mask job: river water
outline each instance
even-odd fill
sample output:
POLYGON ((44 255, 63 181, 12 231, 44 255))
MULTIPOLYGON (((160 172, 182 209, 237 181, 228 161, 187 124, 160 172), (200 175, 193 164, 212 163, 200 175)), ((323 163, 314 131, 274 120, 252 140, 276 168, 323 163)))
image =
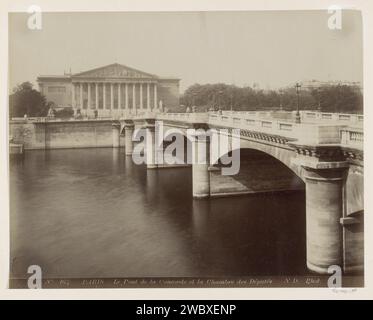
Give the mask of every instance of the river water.
POLYGON ((25 278, 28 266, 35 264, 41 266, 44 278, 131 277, 220 277, 266 275, 302 275, 306 274, 305 213, 305 197, 304 192, 253 195, 205 200, 193 200, 192 195, 192 179, 191 168, 148 170, 143 166, 133 165, 131 157, 125 156, 123 149, 100 148, 39 151, 27 151, 23 160, 11 160, 10 165, 10 229, 11 278, 25 278))

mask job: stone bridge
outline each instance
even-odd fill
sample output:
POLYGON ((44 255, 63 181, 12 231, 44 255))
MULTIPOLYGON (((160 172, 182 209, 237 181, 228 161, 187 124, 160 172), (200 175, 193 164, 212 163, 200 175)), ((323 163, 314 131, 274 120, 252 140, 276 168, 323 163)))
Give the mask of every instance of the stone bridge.
MULTIPOLYGON (((255 161, 248 156, 247 162, 253 162, 258 171, 266 171, 276 162, 298 179, 305 189, 306 201, 307 265, 310 270, 319 273, 327 273, 330 265, 340 265, 345 273, 362 272, 364 263, 363 232, 364 215, 363 184, 364 167, 363 156, 363 115, 339 114, 301 111, 301 123, 295 123, 292 112, 233 112, 211 113, 148 113, 133 115, 129 114, 122 118, 92 119, 88 118, 63 120, 39 118, 35 119, 11 119, 10 124, 10 135, 13 142, 23 144, 26 150, 35 149, 98 147, 116 147, 125 146, 126 154, 131 155, 136 148, 133 138, 137 128, 147 128, 146 153, 147 167, 153 170, 162 167, 156 162, 158 149, 155 130, 156 121, 162 121, 166 128, 178 129, 184 136, 187 129, 227 129, 224 134, 230 139, 238 137, 240 150, 255 150, 273 161, 262 170, 262 157, 255 161), (232 129, 240 129, 239 135, 232 129)), ((230 178, 230 183, 237 182, 241 176, 249 185, 251 179, 241 173, 231 177, 221 177, 219 167, 206 163, 192 163, 193 181, 193 197, 198 198, 206 198, 214 195, 214 185, 223 184, 230 178), (213 179, 220 179, 218 183, 213 183, 213 179)), ((210 150, 211 141, 208 135, 200 133, 192 141, 193 157, 199 157, 198 150, 210 150)), ((241 182, 239 192, 224 192, 225 196, 242 192, 241 182)), ((271 179, 270 174, 261 176, 261 180, 271 179)), ((264 182, 257 180, 251 185, 264 182)))
MULTIPOLYGON (((363 214, 364 210, 363 193, 363 139, 362 116, 356 115, 325 114, 314 112, 302 112, 302 123, 295 123, 291 117, 283 119, 274 117, 269 113, 247 112, 226 112, 221 114, 215 113, 184 113, 149 115, 139 115, 119 120, 113 124, 113 144, 118 148, 120 133, 123 129, 126 139, 126 154, 132 154, 133 148, 132 138, 135 128, 147 128, 151 138, 145 144, 155 144, 155 121, 162 121, 165 128, 177 128, 185 133, 187 129, 213 129, 226 128, 229 136, 235 135, 234 129, 239 129, 240 148, 258 150, 276 159, 290 169, 305 184, 306 202, 307 268, 318 273, 327 273, 330 265, 338 265, 343 267, 344 272, 348 273, 361 271, 363 267, 363 214)), ((193 197, 202 198, 211 196, 211 173, 214 169, 209 163, 203 164, 193 163, 193 197)), ((210 138, 199 134, 197 139, 192 142, 194 153, 198 153, 198 144, 205 144, 204 150, 209 150, 210 138)), ((150 170, 158 167, 156 161, 157 145, 149 149, 152 154, 147 156, 147 165, 150 170)))

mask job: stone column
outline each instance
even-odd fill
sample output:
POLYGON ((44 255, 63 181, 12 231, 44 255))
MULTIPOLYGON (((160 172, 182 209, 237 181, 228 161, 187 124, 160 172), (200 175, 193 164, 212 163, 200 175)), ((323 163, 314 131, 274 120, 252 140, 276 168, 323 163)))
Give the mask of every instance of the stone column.
POLYGON ((103 110, 107 109, 106 108, 106 85, 105 83, 101 84, 103 85, 103 110))
POLYGON ((91 88, 90 83, 87 83, 87 109, 88 111, 91 107, 91 88))
POLYGON ((143 90, 142 86, 143 86, 141 82, 140 85, 140 109, 143 109, 143 92, 142 88, 143 90))
POLYGON ((136 91, 135 83, 133 83, 133 91, 132 89, 133 93, 132 91, 133 98, 132 102, 133 106, 132 106, 135 113, 136 111, 136 94, 135 89, 136 91))
POLYGON ((204 131, 198 132, 198 129, 193 136, 192 145, 192 157, 193 161, 192 166, 192 170, 193 198, 206 198, 210 196, 210 175, 209 171, 210 151, 210 137, 204 131))
POLYGON ((127 113, 128 110, 128 85, 129 84, 125 83, 125 109, 127 113))
POLYGON ((117 148, 120 147, 120 123, 114 122, 116 123, 112 123, 112 127, 113 143, 113 148, 117 148))
POLYGON ((121 83, 118 83, 118 110, 122 109, 121 108, 121 83))
POLYGON ((154 120, 152 121, 148 121, 146 125, 146 142, 145 140, 146 146, 146 157, 147 169, 155 169, 158 167, 156 161, 156 152, 155 131, 155 125, 154 120))
POLYGON ((158 84, 154 83, 154 109, 157 109, 158 108, 157 95, 157 85, 158 84))
POLYGON ((314 169, 305 167, 306 197, 306 221, 307 243, 307 267, 314 272, 328 274, 328 267, 332 265, 337 265, 343 268, 343 244, 342 227, 340 220, 343 215, 344 200, 343 195, 346 168, 314 169))
POLYGON ((150 113, 151 110, 150 101, 150 83, 147 83, 147 109, 150 113))
POLYGON ((99 108, 99 102, 98 87, 98 83, 95 83, 95 109, 98 110, 99 108))
POLYGON ((75 117, 77 115, 77 111, 78 107, 77 109, 76 96, 76 90, 75 85, 76 84, 72 83, 72 106, 74 114, 75 117))
POLYGON ((81 83, 79 84, 80 88, 80 109, 83 110, 83 83, 81 83))
POLYGON ((132 155, 133 151, 133 143, 132 139, 134 131, 134 126, 133 122, 129 121, 126 121, 125 124, 125 154, 128 155, 132 155))
POLYGON ((112 111, 114 107, 114 100, 113 87, 113 83, 111 83, 110 86, 110 99, 111 103, 110 108, 112 111))

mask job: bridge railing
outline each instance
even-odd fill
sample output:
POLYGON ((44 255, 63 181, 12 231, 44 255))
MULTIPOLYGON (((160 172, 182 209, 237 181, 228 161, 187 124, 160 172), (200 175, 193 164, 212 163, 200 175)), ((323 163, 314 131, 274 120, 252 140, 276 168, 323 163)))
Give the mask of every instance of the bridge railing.
POLYGON ((59 122, 80 122, 85 121, 89 122, 94 121, 115 120, 113 117, 107 117, 109 116, 102 117, 98 117, 96 118, 92 116, 84 116, 80 118, 72 118, 74 117, 68 118, 55 118, 41 117, 13 118, 10 121, 10 123, 41 123, 52 122, 50 123, 59 122))
MULTIPOLYGON (((312 123, 325 123, 329 122, 336 123, 347 123, 357 125, 359 126, 363 124, 364 116, 361 114, 334 113, 313 111, 301 110, 300 112, 301 122, 312 123)), ((285 111, 278 110, 274 111, 223 111, 222 113, 225 115, 239 114, 240 115, 249 115, 250 117, 267 119, 267 118, 283 120, 293 122, 295 122, 295 117, 296 111, 285 111)))
POLYGON ((363 149, 364 137, 363 130, 360 128, 356 128, 348 127, 340 130, 340 132, 341 144, 348 147, 363 149))
POLYGON ((157 118, 161 120, 169 120, 189 122, 205 122, 211 125, 221 127, 235 128, 243 130, 248 130, 286 138, 296 141, 302 144, 341 144, 341 138, 340 130, 346 128, 347 124, 341 123, 322 122, 314 123, 308 123, 302 122, 298 124, 293 121, 286 121, 279 119, 272 119, 268 117, 263 117, 262 113, 242 112, 225 112, 221 114, 217 113, 202 114, 204 113, 172 113, 160 115, 157 118))
POLYGON ((296 123, 287 121, 258 118, 249 114, 227 113, 223 114, 209 114, 209 124, 224 127, 238 128, 243 130, 247 130, 279 136, 296 141, 301 144, 315 145, 326 144, 341 144, 348 145, 352 147, 362 149, 363 133, 362 128, 352 128, 345 124, 339 123, 296 123))
POLYGON ((46 117, 14 117, 10 119, 11 124, 12 123, 20 123, 37 122, 42 122, 46 121, 46 117))
POLYGON ((250 114, 239 113, 231 114, 226 114, 221 115, 217 114, 210 114, 208 119, 209 124, 218 126, 227 127, 238 128, 244 130, 248 130, 260 132, 296 139, 297 132, 296 128, 296 124, 288 121, 284 121, 269 119, 262 119, 257 117, 250 114))
POLYGON ((190 123, 207 123, 208 121, 209 114, 207 113, 166 113, 162 114, 158 114, 156 118, 158 119, 156 120, 169 120, 182 121, 190 123))

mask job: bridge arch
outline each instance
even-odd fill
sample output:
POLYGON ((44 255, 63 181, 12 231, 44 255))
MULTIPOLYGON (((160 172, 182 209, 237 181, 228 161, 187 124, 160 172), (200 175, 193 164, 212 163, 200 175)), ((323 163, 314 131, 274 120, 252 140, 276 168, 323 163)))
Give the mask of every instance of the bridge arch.
POLYGON ((177 157, 181 164, 186 165, 190 165, 192 162, 192 141, 185 131, 178 128, 171 127, 166 129, 163 133, 163 137, 162 146, 164 153, 164 157, 165 159, 168 155, 174 159, 177 157), (182 150, 182 154, 178 151, 180 147, 182 150), (168 153, 172 151, 172 154, 168 153))
MULTIPOLYGON (((297 155, 294 149, 288 145, 284 144, 282 145, 277 145, 271 144, 265 141, 258 141, 246 139, 245 137, 241 136, 239 149, 251 149, 259 151, 264 153, 278 160, 295 173, 298 177, 304 181, 303 168, 294 161, 297 155)), ((188 145, 188 152, 191 152, 192 141, 187 134, 187 128, 175 126, 170 126, 165 123, 164 128, 165 132, 169 132, 165 135, 168 136, 176 133, 176 132, 184 136, 188 145)))
POLYGON ((304 176, 302 167, 301 167, 294 161, 297 156, 295 151, 291 147, 287 145, 277 146, 272 145, 261 142, 252 141, 252 140, 241 139, 240 146, 241 149, 251 149, 259 151, 264 153, 276 159, 283 164, 292 171, 294 172, 294 174, 304 181, 304 176))
MULTIPOLYGON (((223 175, 221 169, 225 167, 229 167, 235 164, 225 164, 221 162, 222 156, 214 164, 213 169, 210 169, 210 190, 211 196, 257 193, 267 192, 290 191, 297 191, 305 189, 305 183, 301 177, 285 163, 272 155, 256 149, 246 148, 239 148, 239 158, 234 159, 239 161, 239 169, 237 173, 233 175, 223 175)), ((229 161, 235 161, 231 156, 229 161)))
MULTIPOLYGON (((351 239, 346 239, 346 234, 350 236, 345 225, 350 224, 354 221, 353 217, 346 217, 346 211, 352 213, 362 209, 362 187, 356 187, 356 180, 362 186, 362 176, 357 168, 351 168, 351 162, 345 152, 343 145, 332 148, 323 140, 317 144, 303 145, 288 144, 287 141, 294 139, 294 135, 287 135, 288 126, 280 132, 278 128, 273 130, 263 129, 263 123, 259 126, 252 127, 252 121, 249 129, 241 130, 239 150, 253 150, 264 154, 274 159, 298 179, 299 185, 306 185, 307 259, 307 266, 310 270, 320 273, 327 273, 329 265, 340 265, 345 271, 361 267, 360 258, 344 248, 347 242, 352 249, 362 243, 356 235, 351 231, 351 239)), ((206 198, 211 196, 211 176, 218 175, 220 171, 214 171, 214 167, 209 164, 192 163, 193 198, 206 198)), ((214 128, 215 126, 232 128, 232 123, 242 123, 237 117, 231 122, 226 119, 220 123, 211 123, 206 120, 196 119, 189 121, 192 117, 189 115, 175 119, 166 119, 165 127, 177 128, 179 133, 186 137, 187 128, 214 128)), ((211 142, 201 134, 201 141, 192 140, 193 150, 200 150, 195 146, 202 146, 201 150, 209 150, 208 146, 211 142)), ((143 122, 147 128, 151 128, 154 141, 154 123, 147 119, 143 122)), ((155 164, 147 168, 160 168, 155 164)), ((329 130, 324 138, 329 139, 329 130)), ((323 132, 318 128, 317 133, 323 132)), ((264 128, 269 128, 267 123, 264 128)), ((231 194, 228 189, 227 195, 231 194)))

